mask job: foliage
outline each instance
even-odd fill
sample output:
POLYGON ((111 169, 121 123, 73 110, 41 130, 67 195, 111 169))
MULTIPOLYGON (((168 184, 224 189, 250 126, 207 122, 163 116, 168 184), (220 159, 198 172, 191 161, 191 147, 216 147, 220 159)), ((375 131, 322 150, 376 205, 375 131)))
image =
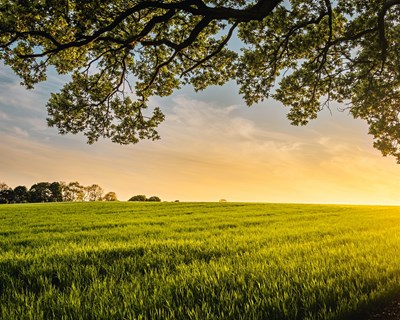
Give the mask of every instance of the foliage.
POLYGON ((29 198, 29 202, 35 203, 40 202, 59 202, 63 201, 61 184, 58 182, 48 183, 50 182, 41 182, 31 186, 28 193, 29 198))
POLYGON ((52 197, 52 202, 59 202, 63 201, 62 192, 62 187, 61 183, 57 182, 54 182, 50 184, 49 189, 51 191, 52 197))
POLYGON ((14 201, 14 193, 12 189, 10 188, 8 189, 6 189, 0 190, 0 204, 4 204, 11 203, 14 201))
POLYGON ((39 202, 53 202, 53 195, 51 190, 50 189, 50 183, 46 182, 42 182, 32 185, 29 191, 30 202, 36 203, 39 202))
POLYGON ((106 194, 105 195, 103 199, 105 201, 118 201, 117 196, 115 192, 109 192, 106 194))
POLYGON ((132 197, 127 201, 137 201, 142 202, 146 201, 153 202, 161 202, 161 199, 157 196, 152 196, 149 198, 148 198, 144 195, 136 195, 132 197))
POLYGON ((157 196, 153 196, 149 197, 146 201, 153 202, 161 202, 161 199, 157 196))
POLYGON ((95 184, 83 188, 84 192, 84 200, 89 201, 101 201, 104 193, 104 191, 99 185, 95 184))
MULTIPOLYGON (((80 201, 101 201, 104 191, 99 185, 95 184, 85 187, 80 185, 78 181, 67 183, 63 182, 42 182, 32 185, 28 192, 27 186, 17 186, 14 190, 5 183, 3 182, 0 183, 0 204, 33 202, 31 203, 46 202, 80 201)), ((117 199, 115 192, 109 192, 107 195, 107 201, 116 201, 117 199)))
POLYGON ((132 196, 128 201, 138 201, 142 202, 147 200, 146 196, 144 195, 134 195, 136 196, 132 196))
POLYGON ((292 124, 302 125, 315 118, 320 110, 329 107, 332 101, 343 102, 354 117, 366 120, 375 139, 374 145, 385 155, 394 155, 400 162, 400 120, 398 115, 400 100, 400 48, 399 44, 400 24, 399 0, 320 1, 310 0, 271 0, 231 1, 208 0, 156 1, 102 1, 55 0, 51 1, 1 1, 0 6, 0 57, 21 77, 28 88, 46 79, 46 69, 53 65, 59 74, 70 73, 72 78, 59 93, 52 94, 48 104, 48 125, 57 127, 62 134, 84 132, 90 144, 102 136, 120 144, 135 143, 140 139, 158 139, 157 127, 164 117, 159 107, 146 114, 148 98, 152 96, 167 96, 183 85, 190 84, 198 91, 210 85, 220 85, 232 79, 236 80, 246 103, 250 105, 272 96, 290 108, 288 117, 292 124), (234 35, 241 41, 241 52, 229 50, 228 43, 234 35))
POLYGON ((400 238, 400 207, 394 207, 217 203, 164 203, 94 202, 89 203, 29 204, 16 206, 6 205, 0 206, 0 285, 0 318, 9 320, 24 319, 238 319, 324 319, 366 319, 365 312, 399 295, 400 238))
POLYGON ((30 199, 28 189, 25 187, 27 186, 16 186, 18 187, 14 188, 14 199, 15 203, 24 203, 29 202, 30 199))
POLYGON ((11 188, 4 182, 0 182, 0 191, 7 190, 11 188))
POLYGON ((6 183, 2 182, 0 182, 0 204, 6 204, 10 202, 9 200, 10 198, 10 189, 11 189, 6 183))
POLYGON ((80 185, 80 183, 76 181, 75 182, 71 182, 67 184, 62 184, 62 193, 64 201, 83 201, 84 197, 84 186, 80 185))

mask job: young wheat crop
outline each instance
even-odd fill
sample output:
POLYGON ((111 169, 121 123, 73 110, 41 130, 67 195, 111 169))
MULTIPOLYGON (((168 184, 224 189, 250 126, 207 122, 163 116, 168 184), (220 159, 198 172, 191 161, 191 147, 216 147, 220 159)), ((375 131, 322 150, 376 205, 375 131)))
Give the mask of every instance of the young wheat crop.
POLYGON ((0 319, 7 319, 282 319, 354 319, 400 293, 400 207, 218 203, 120 203, 78 203, 7 205, 0 206, 0 319))

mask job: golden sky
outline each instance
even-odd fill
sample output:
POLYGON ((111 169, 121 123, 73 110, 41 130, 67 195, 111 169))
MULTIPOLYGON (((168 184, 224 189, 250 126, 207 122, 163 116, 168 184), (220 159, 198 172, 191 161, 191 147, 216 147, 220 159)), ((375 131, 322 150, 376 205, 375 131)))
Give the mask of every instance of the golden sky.
POLYGON ((160 105, 166 116, 166 120, 161 126, 160 131, 162 139, 158 141, 144 141, 132 146, 119 146, 106 141, 101 141, 93 145, 87 145, 83 136, 59 136, 54 128, 46 128, 46 110, 45 105, 51 91, 58 91, 61 87, 63 79, 53 74, 48 81, 39 85, 31 92, 19 86, 19 80, 3 65, 0 72, 0 179, 12 187, 25 184, 28 188, 34 183, 44 181, 78 181, 84 185, 97 183, 107 191, 115 191, 121 201, 137 194, 156 195, 164 200, 199 201, 217 201, 222 198, 233 201, 380 204, 400 204, 400 167, 393 158, 385 158, 372 147, 372 137, 367 134, 367 127, 362 121, 354 120, 346 112, 338 112, 333 105, 332 112, 324 111, 317 120, 304 127, 291 127, 285 116, 286 108, 271 100, 248 109, 238 95, 236 86, 231 83, 222 87, 213 87, 201 93, 194 93, 191 89, 186 88, 165 99, 154 98, 151 102, 152 106, 160 105))

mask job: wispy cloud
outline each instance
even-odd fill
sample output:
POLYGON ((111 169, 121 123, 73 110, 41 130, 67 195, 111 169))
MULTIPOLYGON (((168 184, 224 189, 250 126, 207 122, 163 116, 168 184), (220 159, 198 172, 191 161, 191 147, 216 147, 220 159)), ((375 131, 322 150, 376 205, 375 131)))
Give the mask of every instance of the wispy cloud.
POLYGON ((7 121, 5 120, 10 120, 9 116, 5 113, 0 111, 0 120, 7 121))
POLYGON ((28 132, 18 127, 14 127, 12 131, 14 133, 18 136, 25 137, 23 138, 28 138, 29 136, 28 132))

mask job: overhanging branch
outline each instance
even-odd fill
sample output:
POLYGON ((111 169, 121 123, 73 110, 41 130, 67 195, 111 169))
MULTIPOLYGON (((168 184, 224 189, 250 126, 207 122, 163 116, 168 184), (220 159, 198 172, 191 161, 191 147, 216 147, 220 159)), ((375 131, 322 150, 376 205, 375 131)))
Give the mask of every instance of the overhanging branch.
POLYGON ((383 5, 381 9, 378 14, 378 21, 377 26, 379 34, 379 38, 382 52, 381 54, 382 58, 383 65, 386 59, 386 58, 388 46, 388 42, 386 37, 385 28, 385 17, 387 13, 392 7, 396 5, 400 5, 400 0, 387 0, 383 5))

